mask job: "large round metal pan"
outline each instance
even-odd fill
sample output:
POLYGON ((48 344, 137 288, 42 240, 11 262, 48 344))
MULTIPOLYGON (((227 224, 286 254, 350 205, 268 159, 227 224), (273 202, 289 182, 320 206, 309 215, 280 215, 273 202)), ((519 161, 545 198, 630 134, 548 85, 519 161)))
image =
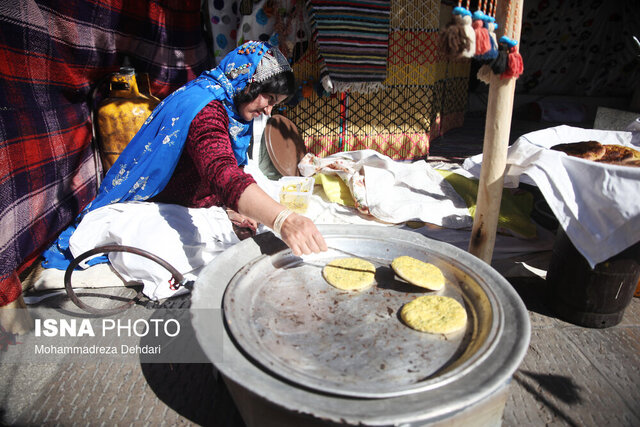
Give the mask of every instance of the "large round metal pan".
POLYGON ((195 284, 192 302, 194 328, 201 346, 221 372, 233 381, 282 407, 315 414, 330 419, 377 423, 407 421, 445 414, 479 401, 508 381, 524 356, 529 340, 530 329, 527 311, 519 297, 506 280, 484 262, 453 246, 429 239, 417 233, 391 227, 349 226, 319 226, 328 244, 336 250, 301 258, 294 256, 272 233, 246 240, 225 252, 203 271, 195 284), (419 333, 403 324, 398 314, 403 304, 418 296, 431 293, 398 280, 390 268, 391 261, 399 255, 408 255, 437 265, 445 275, 446 287, 437 293, 458 299, 467 309, 468 321, 466 330, 447 336, 419 333), (347 256, 343 251, 371 260, 376 266, 376 283, 369 289, 358 292, 339 291, 322 279, 321 269, 329 260, 347 256), (225 326, 222 344, 211 335, 212 326, 217 320, 211 308, 223 310, 225 326))

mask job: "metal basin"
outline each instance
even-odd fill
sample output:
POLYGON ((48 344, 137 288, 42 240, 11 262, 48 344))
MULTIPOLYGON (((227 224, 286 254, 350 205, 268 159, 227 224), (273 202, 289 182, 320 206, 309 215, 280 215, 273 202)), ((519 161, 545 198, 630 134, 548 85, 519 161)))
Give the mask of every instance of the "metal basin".
POLYGON ((329 246, 371 260, 376 266, 376 283, 370 289, 356 293, 336 290, 324 281, 320 271, 326 262, 347 255, 335 250, 301 258, 294 256, 275 236, 268 234, 244 241, 222 254, 202 272, 195 285, 192 301, 193 323, 199 343, 220 372, 236 387, 282 410, 329 422, 376 425, 411 423, 426 424, 444 419, 481 403, 504 388, 524 357, 530 337, 528 313, 519 297, 506 280, 484 262, 453 246, 429 239, 415 232, 377 226, 350 226, 319 226, 329 246), (433 293, 407 284, 397 279, 390 268, 391 261, 399 255, 407 255, 436 264, 445 273, 446 285, 438 294, 454 297, 465 306, 469 320, 465 331, 447 336, 419 333, 404 325, 398 315, 403 304, 420 295, 433 293), (213 334, 215 323, 223 327, 222 341, 213 334))

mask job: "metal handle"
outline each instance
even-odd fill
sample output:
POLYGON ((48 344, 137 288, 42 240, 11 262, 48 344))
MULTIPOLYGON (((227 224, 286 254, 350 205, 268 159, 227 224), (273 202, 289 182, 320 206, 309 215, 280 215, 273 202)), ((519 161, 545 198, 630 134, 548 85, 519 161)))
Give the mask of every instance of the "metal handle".
POLYGON ((130 307, 143 296, 142 291, 139 291, 134 297, 124 304, 114 308, 108 309, 100 309, 90 306, 79 300, 72 287, 71 281, 71 277, 75 268, 85 259, 96 254, 102 254, 110 252, 130 252, 147 258, 159 264, 168 270, 172 275, 174 290, 185 285, 185 277, 166 261, 142 249, 127 246, 115 245, 104 245, 88 251, 73 259, 70 263, 65 272, 64 281, 66 292, 70 299, 80 308, 92 314, 105 315, 112 315, 126 310, 130 307))

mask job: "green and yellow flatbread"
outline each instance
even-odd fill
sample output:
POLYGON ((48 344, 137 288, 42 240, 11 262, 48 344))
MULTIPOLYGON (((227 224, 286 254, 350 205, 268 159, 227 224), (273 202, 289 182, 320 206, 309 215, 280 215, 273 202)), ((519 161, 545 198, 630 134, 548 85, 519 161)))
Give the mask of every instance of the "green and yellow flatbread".
POLYGON ((466 310, 459 302, 452 298, 438 295, 427 295, 419 297, 404 305, 401 310, 401 318, 408 326, 418 331, 436 334, 447 334, 461 330, 466 326, 467 320, 466 310))
POLYGON ((323 276, 328 283, 337 288, 343 290, 361 290, 369 287, 374 283, 375 271, 375 267, 371 262, 358 258, 342 258, 331 261, 322 270, 323 276))
POLYGON ((432 290, 439 290, 443 288, 445 284, 445 279, 441 270, 433 264, 427 263, 408 256, 401 256, 393 259, 391 266, 394 271, 399 277, 408 282, 417 286, 432 290))

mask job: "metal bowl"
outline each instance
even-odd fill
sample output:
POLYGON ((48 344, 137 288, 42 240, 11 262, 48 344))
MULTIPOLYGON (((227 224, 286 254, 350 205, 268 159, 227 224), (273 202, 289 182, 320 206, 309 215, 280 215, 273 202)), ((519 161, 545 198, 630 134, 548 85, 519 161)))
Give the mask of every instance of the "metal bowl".
POLYGON ((528 314, 520 298, 505 279, 484 262, 453 246, 429 239, 414 232, 379 226, 319 226, 329 246, 338 250, 297 258, 272 233, 246 240, 225 252, 204 270, 195 284, 192 304, 194 329, 202 348, 225 377, 281 408, 336 422, 375 424, 410 422, 439 418, 481 401, 507 383, 526 353, 530 334, 528 314), (433 293, 403 282, 394 276, 389 263, 399 255, 408 255, 437 265, 445 274, 446 286, 439 294, 453 297, 465 306, 469 319, 465 331, 448 336, 419 333, 403 324, 398 314, 403 304, 420 295, 433 293), (376 283, 369 289, 359 292, 340 291, 326 284, 320 270, 329 260, 346 256, 343 251, 368 259, 376 265, 376 283), (224 321, 223 342, 212 335, 212 324, 224 321))

